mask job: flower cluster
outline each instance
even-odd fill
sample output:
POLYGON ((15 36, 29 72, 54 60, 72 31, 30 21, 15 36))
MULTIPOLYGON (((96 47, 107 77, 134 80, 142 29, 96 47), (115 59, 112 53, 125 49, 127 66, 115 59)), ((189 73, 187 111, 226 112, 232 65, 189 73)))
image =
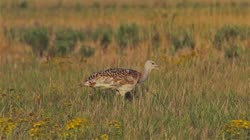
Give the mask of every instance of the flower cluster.
POLYGON ((114 120, 107 122, 108 125, 114 127, 118 129, 122 126, 121 125, 118 121, 114 120))
POLYGON ((7 135, 11 133, 12 133, 12 132, 16 127, 16 123, 10 118, 0 118, 0 134, 7 135))
POLYGON ((223 133, 223 138, 225 139, 229 139, 246 138, 250 138, 250 121, 244 120, 232 120, 230 123, 226 124, 223 130, 222 135, 223 133))
POLYGON ((103 140, 108 140, 108 138, 109 138, 107 134, 103 134, 99 137, 103 140))
POLYGON ((74 119, 69 121, 66 125, 66 130, 70 130, 74 129, 83 128, 88 126, 89 122, 86 118, 76 118, 74 119))
POLYGON ((86 130, 85 129, 89 127, 89 121, 85 118, 76 118, 71 120, 66 124, 65 129, 63 135, 63 137, 71 137, 77 135, 78 133, 82 133, 86 130))
POLYGON ((123 134, 123 130, 122 127, 123 129, 121 122, 120 122, 116 120, 112 120, 107 122, 106 123, 110 132, 109 135, 110 133, 110 137, 117 139, 121 139, 123 134))
POLYGON ((230 124, 230 127, 241 128, 246 129, 250 129, 250 121, 242 120, 232 120, 230 124))
POLYGON ((44 131, 47 129, 45 128, 47 123, 49 122, 45 121, 38 121, 34 123, 33 123, 32 127, 29 131, 30 136, 33 137, 42 137, 44 135, 44 131))
POLYGON ((97 140, 120 139, 122 138, 123 134, 122 123, 116 120, 112 120, 98 124, 89 121, 88 119, 79 117, 80 118, 76 118, 69 120, 64 124, 61 122, 56 122, 50 119, 51 118, 46 118, 41 120, 37 120, 24 118, 20 118, 15 120, 10 118, 1 118, 0 116, 0 136, 3 136, 3 138, 11 137, 11 136, 16 133, 12 133, 16 130, 18 131, 22 129, 28 130, 24 134, 28 136, 32 139, 76 139, 74 138, 81 139, 93 139, 93 137, 97 140))

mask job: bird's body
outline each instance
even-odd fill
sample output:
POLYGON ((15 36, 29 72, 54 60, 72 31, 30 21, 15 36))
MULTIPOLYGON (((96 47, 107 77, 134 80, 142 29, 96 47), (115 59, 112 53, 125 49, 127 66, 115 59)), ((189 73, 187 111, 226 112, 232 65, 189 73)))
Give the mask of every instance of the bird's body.
POLYGON ((128 92, 135 88, 136 84, 137 84, 144 81, 145 80, 152 69, 156 69, 157 65, 152 61, 150 60, 146 62, 145 67, 144 73, 139 72, 135 70, 130 69, 116 68, 112 68, 102 71, 94 73, 85 81, 84 85, 90 87, 96 88, 100 87, 101 88, 112 89, 118 91, 118 95, 119 94, 123 96, 128 92))
POLYGON ((109 69, 95 73, 90 76, 85 83, 85 86, 93 87, 97 87, 109 89, 118 90, 119 92, 119 94, 124 94, 127 92, 132 90, 138 82, 141 76, 141 73, 137 71, 130 69, 115 68, 111 68, 109 69))

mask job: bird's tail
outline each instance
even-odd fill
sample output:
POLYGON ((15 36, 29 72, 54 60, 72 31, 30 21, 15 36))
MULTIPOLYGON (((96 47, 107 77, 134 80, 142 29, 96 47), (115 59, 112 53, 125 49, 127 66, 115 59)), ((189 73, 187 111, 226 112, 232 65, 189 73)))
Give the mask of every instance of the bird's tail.
POLYGON ((88 86, 90 86, 90 83, 87 81, 83 82, 82 81, 79 85, 79 87, 88 86))

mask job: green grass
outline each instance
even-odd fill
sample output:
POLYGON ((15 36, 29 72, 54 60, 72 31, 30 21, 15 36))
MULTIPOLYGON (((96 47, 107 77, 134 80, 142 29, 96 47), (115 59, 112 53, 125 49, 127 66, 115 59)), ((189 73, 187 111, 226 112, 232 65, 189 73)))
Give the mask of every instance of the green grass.
MULTIPOLYGON (((249 75, 249 59, 246 57, 236 64, 233 64, 229 61, 222 61, 219 59, 197 60, 177 66, 168 64, 161 60, 161 70, 152 72, 148 81, 143 84, 144 89, 136 91, 143 96, 137 96, 131 101, 125 100, 125 104, 120 96, 115 96, 112 91, 93 90, 88 88, 78 88, 77 85, 87 77, 94 69, 87 63, 83 64, 80 68, 77 63, 58 65, 55 63, 43 64, 39 64, 32 62, 24 64, 17 64, 16 69, 14 64, 5 64, 1 69, 0 96, 1 116, 15 119, 26 118, 30 122, 23 126, 26 129, 14 130, 9 138, 14 139, 18 138, 27 139, 31 138, 27 130, 31 129, 31 124, 38 120, 42 120, 49 118, 52 126, 56 124, 63 128, 68 121, 76 117, 82 117, 87 118, 90 122, 90 127, 87 132, 74 134, 76 139, 83 138, 94 138, 98 137, 104 133, 108 134, 110 139, 116 139, 111 128, 105 129, 105 122, 112 120, 117 120, 123 124, 121 129, 122 133, 119 139, 219 139, 224 126, 231 120, 239 119, 250 120, 249 106, 249 75)), ((104 68, 104 64, 98 67, 104 68)), ((133 69, 134 64, 130 63, 133 69)))

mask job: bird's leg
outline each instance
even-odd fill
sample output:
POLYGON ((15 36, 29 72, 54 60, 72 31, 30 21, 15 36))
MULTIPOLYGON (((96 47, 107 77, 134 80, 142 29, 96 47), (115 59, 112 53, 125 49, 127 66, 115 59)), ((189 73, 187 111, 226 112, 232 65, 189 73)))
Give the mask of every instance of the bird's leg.
POLYGON ((126 93, 127 92, 121 91, 120 90, 118 94, 122 96, 123 97, 125 97, 126 93))
POLYGON ((137 87, 139 86, 135 86, 134 90, 132 91, 134 91, 133 95, 136 96, 137 96, 139 88, 137 87))
POLYGON ((125 105, 125 100, 124 100, 126 92, 121 91, 117 90, 116 89, 116 94, 117 94, 123 97, 123 102, 122 100, 123 106, 124 108, 125 105))
POLYGON ((120 95, 120 94, 119 90, 115 89, 115 93, 119 95, 120 95))
POLYGON ((148 88, 146 85, 142 84, 141 87, 141 95, 143 95, 148 92, 149 89, 148 88))

